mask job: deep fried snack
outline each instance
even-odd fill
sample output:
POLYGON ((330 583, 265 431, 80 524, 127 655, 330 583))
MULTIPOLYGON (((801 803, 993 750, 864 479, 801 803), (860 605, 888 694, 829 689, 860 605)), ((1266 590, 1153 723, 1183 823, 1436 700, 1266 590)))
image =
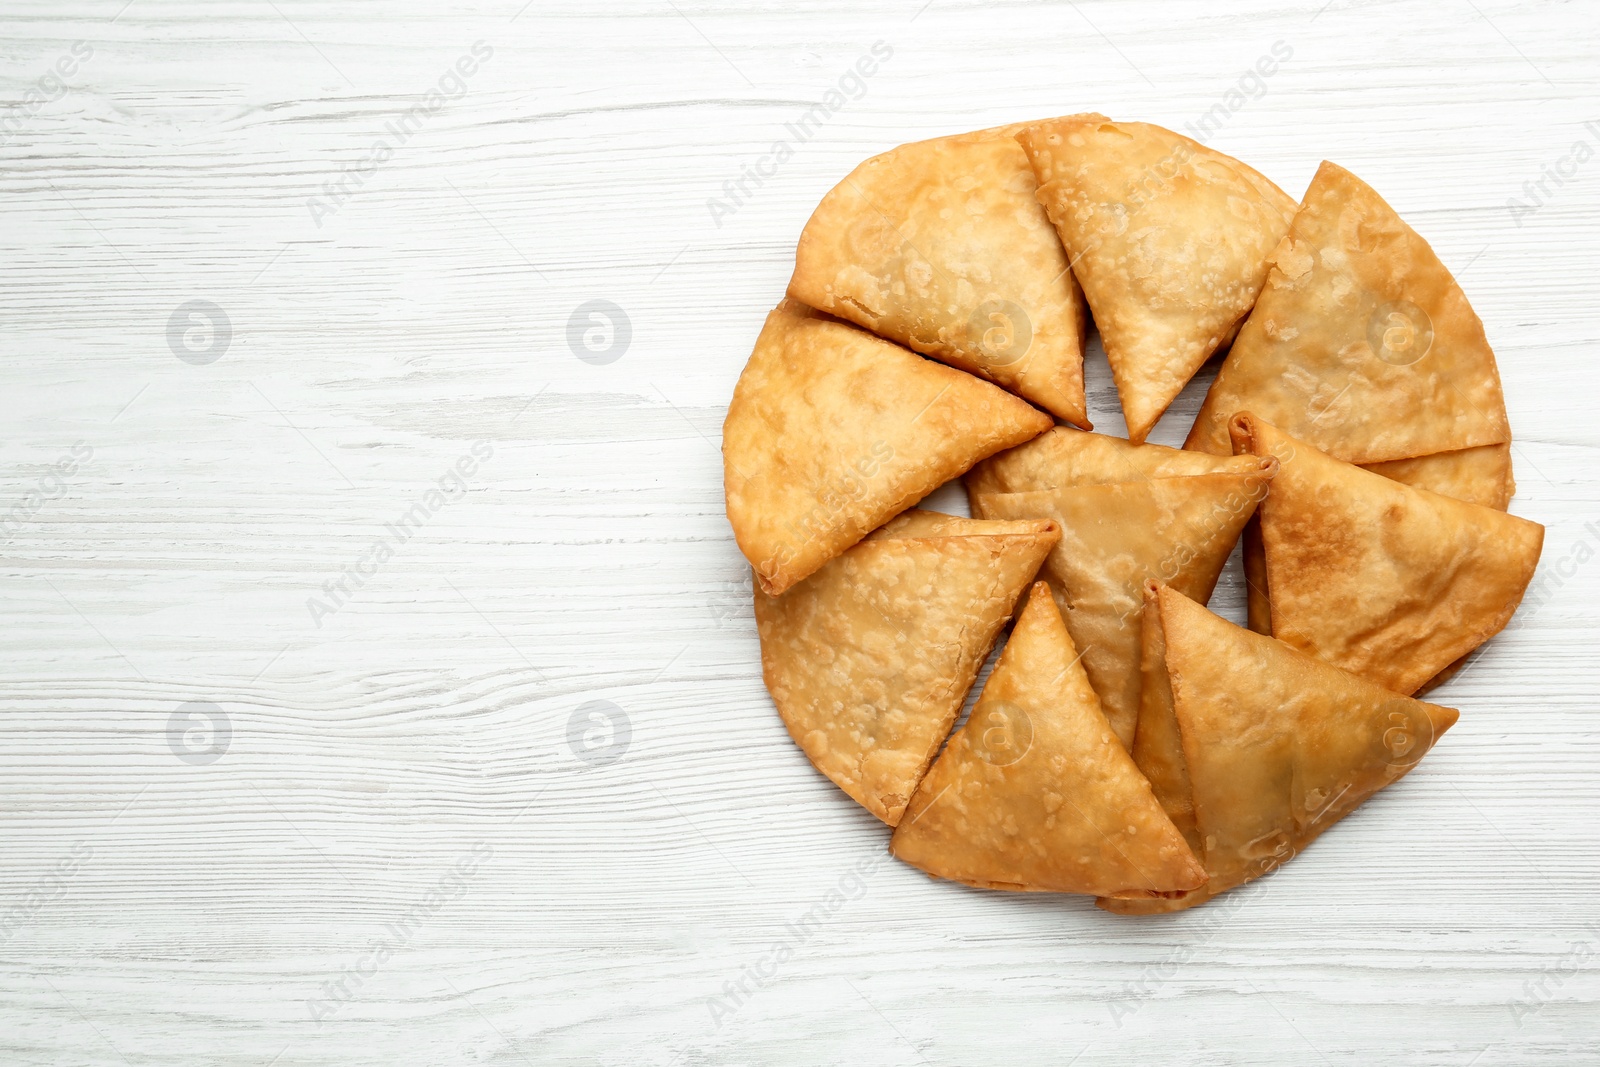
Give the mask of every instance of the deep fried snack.
POLYGON ((724 426, 723 452, 727 513, 737 542, 765 592, 777 596, 904 509, 981 460, 1049 429, 1053 420, 1024 401, 970 375, 933 362, 857 328, 823 316, 793 301, 786 301, 770 314, 736 387, 724 426))
POLYGON ((1204 882, 1203 870, 1106 721, 1047 586, 1037 583, 969 719, 925 777, 891 840, 894 855, 936 876, 988 888, 1147 897, 1193 890, 1204 882))
POLYGON ((863 162, 822 199, 801 235, 788 295, 917 351, 993 381, 1074 424, 1088 429, 1082 368, 1087 322, 1084 300, 1053 226, 1036 198, 1037 184, 1027 157, 1015 139, 1016 125, 906 144, 863 162))
POLYGON ((1162 127, 1141 123, 1118 123, 1094 116, 1075 116, 1029 125, 1018 134, 1039 182, 1038 196, 1058 230, 1104 342, 1132 441, 1141 443, 1164 411, 1210 355, 1226 344, 1256 301, 1266 276, 1269 255, 1287 231, 1296 202, 1266 178, 1240 162, 1162 127))
POLYGON ((913 510, 898 517, 778 598, 756 589, 754 603, 765 683, 791 735, 813 764, 851 797, 891 826, 896 824, 923 773, 945 739, 1001 629, 1060 532, 1050 521, 986 522, 913 510))
POLYGON ((1100 907, 1128 915, 1182 910, 1271 871, 1298 855, 1318 836, 1374 793, 1408 773, 1459 716, 1455 710, 1404 697, 1289 648, 1280 641, 1237 627, 1169 588, 1153 583, 1146 590, 1144 694, 1134 758, 1170 816, 1203 862, 1210 878, 1204 886, 1180 897, 1142 901, 1101 899, 1100 907))

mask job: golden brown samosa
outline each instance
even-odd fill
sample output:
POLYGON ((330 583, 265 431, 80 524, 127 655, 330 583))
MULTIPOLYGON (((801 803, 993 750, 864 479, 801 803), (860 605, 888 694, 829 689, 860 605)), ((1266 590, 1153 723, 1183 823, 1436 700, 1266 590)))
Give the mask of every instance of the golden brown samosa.
POLYGON ((1228 419, 1246 409, 1335 458, 1358 464, 1382 463, 1511 441, 1496 362, 1482 325, 1456 281, 1428 245, 1377 193, 1343 168, 1323 162, 1286 237, 1273 253, 1267 283, 1212 386, 1184 447, 1222 454, 1229 452, 1228 419))
POLYGON ((987 888, 1085 893, 1103 896, 1175 894, 1201 886, 1206 876, 1107 723, 1047 587, 1041 582, 1033 590, 970 717, 923 780, 890 842, 893 855, 935 876, 987 888))
POLYGON ((800 237, 788 295, 926 355, 991 380, 1071 423, 1088 428, 1082 368, 1087 323, 1082 294, 1054 228, 1036 198, 1037 184, 1027 157, 1013 136, 1020 126, 1009 126, 906 144, 865 161, 823 198, 800 237))
POLYGON ((767 594, 778 595, 898 513, 985 457, 1048 430, 1053 420, 1021 400, 970 375, 924 359, 903 348, 787 300, 771 313, 736 387, 724 425, 723 447, 727 512, 738 544, 767 594))
POLYGON ((816 766, 852 798, 891 826, 896 824, 923 773, 944 740, 998 634, 1059 533, 1050 521, 988 522, 913 510, 898 517, 778 598, 756 589, 754 604, 765 683, 793 739, 816 766))
MULTIPOLYGON (((1413 458, 1364 465, 1364 469, 1405 484, 1505 512, 1515 491, 1510 458, 1510 443, 1483 446, 1413 458)), ((1246 580, 1249 628, 1259 633, 1271 634, 1271 616, 1264 556, 1259 528, 1260 518, 1255 515, 1246 526, 1243 537, 1243 563, 1246 580)), ((1416 692, 1425 692, 1447 680, 1465 662, 1465 655, 1452 668, 1448 668, 1416 692)), ((1029 447, 1030 442, 985 461, 967 475, 968 480, 983 467, 1029 447)), ((1034 440, 1044 440, 1048 434, 1034 440)))
POLYGON ((1278 458, 1282 466, 1258 512, 1266 575, 1265 598, 1273 637, 1402 694, 1410 694, 1499 631, 1514 613, 1534 572, 1542 548, 1543 526, 1499 511, 1410 486, 1328 456, 1247 412, 1231 420, 1234 451, 1278 458))
POLYGON ((1203 887, 1174 899, 1100 900, 1100 907, 1129 915, 1189 908, 1281 866, 1374 793, 1408 773, 1457 719, 1457 711, 1404 697, 1292 649, 1277 640, 1237 627, 1169 588, 1152 583, 1146 601, 1149 656, 1135 759, 1169 814, 1195 848, 1210 878, 1203 887))
POLYGON ((1250 167, 1172 131, 1151 124, 1114 122, 1094 116, 1074 116, 1030 125, 1018 134, 1039 182, 1038 196, 1057 228, 1104 342, 1132 441, 1140 442, 1207 358, 1225 344, 1255 302, 1266 276, 1268 256, 1286 232, 1296 207, 1293 199, 1250 167))
POLYGON ((1050 518, 1061 526, 1061 539, 1045 561, 1044 571, 1076 646, 1082 651, 1087 674, 1120 741, 1131 749, 1137 720, 1139 692, 1140 626, 1144 583, 1151 578, 1169 583, 1202 601, 1208 599, 1241 530, 1265 494, 1278 464, 1269 459, 1252 461, 1244 471, 1078 486, 1022 493, 980 494, 972 497, 973 513, 988 519, 1050 518))

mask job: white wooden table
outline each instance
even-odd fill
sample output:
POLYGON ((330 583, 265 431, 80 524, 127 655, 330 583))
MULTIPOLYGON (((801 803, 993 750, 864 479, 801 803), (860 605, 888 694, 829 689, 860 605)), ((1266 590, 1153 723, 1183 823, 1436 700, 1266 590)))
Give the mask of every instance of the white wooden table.
MULTIPOLYGON (((0 130, 0 553, 5 683, 0 700, 0 1065, 568 1064, 1591 1064, 1600 1062, 1600 576, 1599 555, 1600 161, 1600 27, 1582 2, 1276 3, 548 0, 12 0, 4 16, 0 130), (1210 114, 1209 143, 1256 165, 1297 196, 1324 156, 1348 166, 1387 196, 1461 277, 1497 348, 1517 442, 1518 512, 1548 524, 1542 595, 1438 699, 1462 708, 1462 722, 1420 768, 1257 889, 1180 917, 1138 921, 1100 914, 1085 900, 969 892, 882 859, 886 831, 814 772, 789 741, 761 686, 745 570, 723 516, 718 432, 729 394, 764 314, 781 294, 809 208, 859 159, 908 139, 1086 108, 1182 128, 1210 114), (785 127, 835 89, 841 106, 801 143, 785 127), (892 54, 857 84, 844 76, 878 42, 892 54), (1268 78, 1244 76, 1277 43, 1291 53, 1268 78)), ((1091 350, 1091 403, 1102 429, 1121 429, 1099 344, 1091 350)), ((1178 442, 1210 375, 1193 384, 1154 439, 1178 442)), ((1240 614, 1236 573, 1215 602, 1240 614)))

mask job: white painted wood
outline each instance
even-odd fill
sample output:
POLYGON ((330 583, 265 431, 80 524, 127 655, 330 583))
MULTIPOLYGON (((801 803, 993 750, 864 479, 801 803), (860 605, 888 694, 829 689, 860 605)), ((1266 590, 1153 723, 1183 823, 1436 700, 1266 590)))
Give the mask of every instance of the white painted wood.
MULTIPOLYGON (((1600 31, 1578 2, 1260 3, 618 0, 375 4, 336 0, 14 0, 5 17, 0 129, 1 567, 6 675, 0 714, 0 1063, 77 1065, 1040 1063, 1544 1065, 1600 1058, 1597 669, 1600 485, 1596 480, 1600 162, 1585 161, 1525 219, 1506 207, 1583 140, 1600 144, 1600 31), (1441 693, 1464 717, 1425 765, 1258 889, 1179 918, 1129 922, 1074 899, 1018 898, 939 885, 882 857, 885 831, 813 772, 788 740, 761 687, 743 568, 722 515, 719 422, 762 315, 780 295, 809 208, 857 160, 904 140, 1087 107, 1181 127, 1205 114, 1279 40, 1294 54, 1210 139, 1298 193, 1324 156, 1349 165, 1395 203, 1460 275, 1498 350, 1517 441, 1518 512, 1546 523, 1550 593, 1441 693), (879 40, 894 52, 851 100, 725 218, 706 207, 879 40), (473 448, 493 452, 334 614, 315 621, 307 606, 473 448), (607 366, 578 360, 564 338, 569 315, 591 299, 625 308, 632 343, 607 366), (836 888, 851 894, 728 1019, 709 1006, 836 888), (207 366, 177 359, 166 335, 173 310, 195 299, 226 309, 232 342, 207 366), (626 715, 629 743, 613 763, 589 766, 569 743, 569 720, 594 700, 626 715), (232 731, 220 758, 186 763, 168 721, 185 702, 214 703, 232 731), (379 165, 373 145, 466 56, 474 72, 379 165), (308 204, 344 167, 365 180, 318 225, 308 204)), ((1090 366, 1094 412, 1115 431, 1115 398, 1098 349, 1090 366)), ((1177 442, 1205 387, 1199 381, 1156 435, 1177 442)), ((1238 614, 1236 577, 1217 601, 1238 614)))

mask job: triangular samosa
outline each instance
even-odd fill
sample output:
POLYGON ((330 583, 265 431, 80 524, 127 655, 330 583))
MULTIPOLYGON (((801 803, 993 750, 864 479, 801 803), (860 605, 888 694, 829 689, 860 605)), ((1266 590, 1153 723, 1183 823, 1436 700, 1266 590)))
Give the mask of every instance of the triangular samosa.
POLYGON ((1235 452, 1276 457, 1282 465, 1259 512, 1271 634, 1289 645, 1403 694, 1410 694, 1503 628, 1517 607, 1541 555, 1543 526, 1499 511, 1416 488, 1332 458, 1246 412, 1231 420, 1235 452))
POLYGON ((1222 473, 1240 473, 1257 469, 1249 459, 1181 450, 1153 444, 1135 444, 1121 438, 1059 426, 1025 443, 1000 453, 978 464, 963 478, 968 495, 1021 492, 1081 485, 1136 481, 1150 478, 1222 473))
POLYGON ((738 545, 755 570, 761 589, 777 596, 898 513, 982 459, 1046 431, 1053 420, 1021 400, 970 375, 933 362, 857 328, 820 315, 794 301, 785 301, 769 317, 736 387, 724 425, 723 447, 727 511, 738 545))
POLYGON ((1403 777, 1459 717, 1455 710, 1407 698, 1295 651, 1277 640, 1237 627, 1169 588, 1153 584, 1147 595, 1147 624, 1146 699, 1141 716, 1134 759, 1203 862, 1210 880, 1198 890, 1175 899, 1101 900, 1102 908, 1128 914, 1181 910, 1276 869, 1378 790, 1403 777))
MULTIPOLYGON (((1510 458, 1510 444, 1478 446, 1477 447, 1413 458, 1363 465, 1365 469, 1402 483, 1505 512, 1515 491, 1510 458)), ((1243 563, 1247 586, 1249 628, 1259 633, 1271 634, 1271 616, 1264 556, 1259 529, 1259 514, 1249 521, 1243 534, 1243 563)), ((968 482, 988 465, 1003 461, 1006 457, 1028 449, 1033 441, 986 460, 967 475, 968 482)), ((1417 691, 1423 693, 1445 681, 1466 662, 1464 656, 1417 691)), ((1045 434, 1034 442, 1046 440, 1052 434, 1045 434)))
POLYGON ((935 876, 987 888, 1085 893, 1109 897, 1175 894, 1201 886, 1205 876, 1198 862, 1107 723, 1046 585, 1037 583, 970 717, 923 780, 890 842, 893 855, 935 876))
POLYGON ((1140 621, 1145 581, 1161 580, 1202 601, 1208 599, 1242 529, 1264 496, 1278 464, 1271 459, 1255 461, 1247 471, 1080 486, 1023 493, 978 495, 972 498, 975 515, 993 519, 1050 518, 1060 523, 1061 539, 1046 559, 1043 575, 1050 584, 1109 722, 1125 746, 1132 746, 1138 711, 1140 621))
POLYGON ((1498 371, 1482 325, 1456 281, 1428 245, 1373 190, 1343 168, 1323 162, 1286 237, 1274 252, 1266 285, 1213 383, 1185 446, 1224 455, 1229 449, 1228 419, 1246 409, 1334 457, 1357 464, 1385 462, 1511 441, 1498 371))
POLYGON ((1018 135, 1039 181, 1038 196, 1058 230, 1102 336, 1132 440, 1139 443, 1206 359, 1226 343, 1254 303, 1266 276, 1268 256, 1287 232, 1296 202, 1266 178, 1240 162, 1160 126, 1075 116, 1026 126, 1018 135))
POLYGON ((788 295, 926 355, 994 381, 1067 421, 1087 428, 1082 366, 1087 324, 1083 298, 1056 233, 1035 195, 1037 186, 1029 160, 1014 138, 1018 125, 906 144, 865 161, 823 198, 800 237, 788 295))
POLYGON ((793 739, 816 767, 864 807, 891 826, 897 823, 920 778, 944 741, 1000 631, 1060 533, 1050 521, 986 522, 913 510, 866 538, 777 599, 755 590, 755 611, 765 683, 793 739))

